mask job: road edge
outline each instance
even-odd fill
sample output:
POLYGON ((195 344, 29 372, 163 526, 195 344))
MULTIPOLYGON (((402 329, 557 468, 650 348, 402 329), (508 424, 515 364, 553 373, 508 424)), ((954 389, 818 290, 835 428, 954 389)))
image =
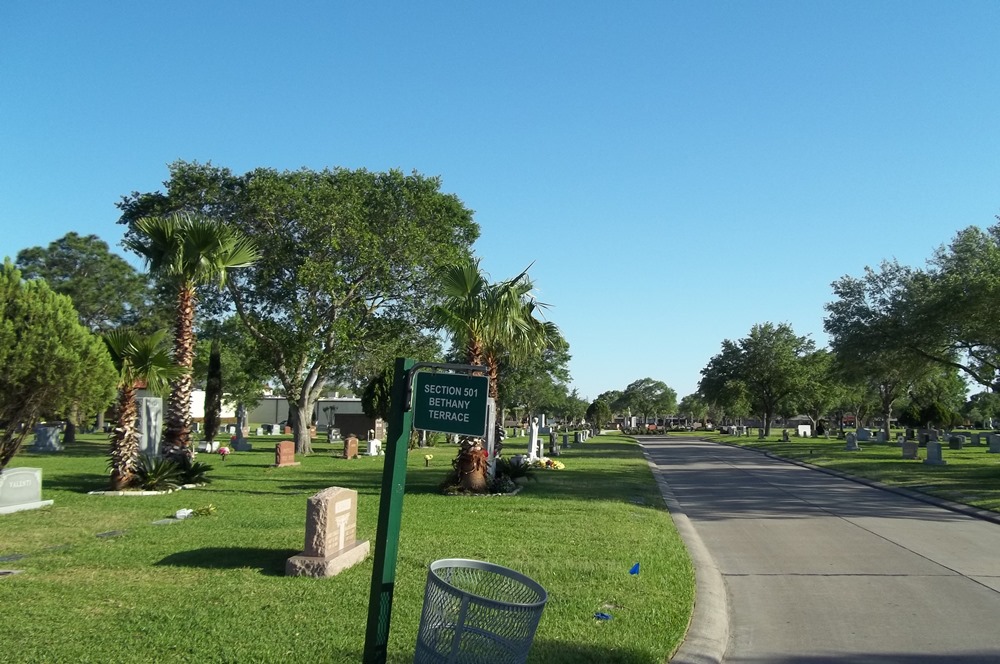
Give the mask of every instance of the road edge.
POLYGON ((637 441, 641 448, 674 523, 687 549, 695 571, 695 600, 692 615, 682 644, 669 660, 673 664, 721 664, 728 645, 730 629, 729 624, 728 596, 722 574, 697 531, 687 516, 658 465, 652 461, 644 443, 637 441))

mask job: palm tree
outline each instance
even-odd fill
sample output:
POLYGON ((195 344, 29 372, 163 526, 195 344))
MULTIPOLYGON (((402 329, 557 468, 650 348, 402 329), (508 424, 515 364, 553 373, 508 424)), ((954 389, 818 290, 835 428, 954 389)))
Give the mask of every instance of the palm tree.
POLYGON ((154 391, 162 389, 173 379, 183 372, 173 361, 163 344, 167 331, 160 331, 148 336, 142 336, 129 329, 116 329, 106 333, 103 338, 118 372, 118 383, 117 424, 110 435, 110 482, 112 490, 120 490, 129 486, 135 475, 138 458, 138 435, 136 429, 137 408, 135 395, 142 384, 154 391))
POLYGON ((197 286, 217 281, 220 289, 225 286, 228 270, 248 266, 257 261, 260 255, 253 241, 239 231, 202 216, 183 213, 175 213, 165 217, 145 217, 135 223, 136 236, 126 241, 128 247, 144 257, 151 273, 164 276, 177 286, 177 318, 174 336, 174 361, 186 371, 173 381, 166 417, 166 432, 165 447, 187 448, 190 444, 190 419, 192 380, 191 370, 195 349, 194 321, 197 286))
POLYGON ((525 271, 511 279, 491 284, 480 268, 479 259, 470 259, 445 270, 442 280, 443 302, 434 309, 436 322, 451 334, 456 344, 464 349, 466 360, 471 365, 486 365, 490 379, 489 396, 496 399, 499 370, 502 359, 514 366, 542 351, 551 344, 557 329, 554 324, 540 320, 534 315, 546 306, 537 301, 532 294, 533 284, 525 271))
MULTIPOLYGON (((514 278, 491 284, 480 268, 479 259, 470 259, 445 270, 442 280, 443 302, 434 309, 435 320, 451 334, 456 345, 464 349, 467 364, 479 366, 486 365, 489 378, 489 396, 496 399, 498 394, 498 380, 501 360, 515 366, 533 355, 542 352, 555 337, 557 330, 554 324, 538 320, 534 314, 545 306, 537 302, 531 292, 533 287, 526 270, 514 278)), ((460 479, 464 488, 476 491, 486 490, 485 466, 482 462, 482 447, 478 439, 464 442, 459 454, 460 479)))

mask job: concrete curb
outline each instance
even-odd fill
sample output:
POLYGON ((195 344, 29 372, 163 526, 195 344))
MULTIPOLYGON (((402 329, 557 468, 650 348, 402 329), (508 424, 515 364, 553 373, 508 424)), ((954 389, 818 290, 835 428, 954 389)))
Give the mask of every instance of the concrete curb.
POLYGON ((690 555, 695 571, 695 582, 696 588, 694 609, 683 643, 669 661, 673 664, 721 664, 729 641, 729 617, 727 593, 721 572, 699 535, 680 505, 660 469, 651 459, 644 444, 640 442, 641 447, 676 527, 690 555))
POLYGON ((724 441, 708 440, 702 439, 702 442, 715 443, 758 453, 773 459, 796 465, 874 488, 885 491, 986 521, 1000 525, 1000 513, 994 512, 955 502, 910 489, 888 485, 878 481, 852 475, 845 472, 816 465, 800 460, 786 458, 768 451, 749 446, 744 446, 724 441))

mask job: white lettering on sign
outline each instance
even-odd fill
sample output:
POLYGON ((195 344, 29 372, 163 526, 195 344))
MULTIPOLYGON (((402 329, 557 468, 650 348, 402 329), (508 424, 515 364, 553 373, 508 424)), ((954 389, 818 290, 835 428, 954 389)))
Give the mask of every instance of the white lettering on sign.
POLYGON ((451 399, 444 397, 428 397, 428 406, 444 408, 461 409, 467 409, 472 401, 468 400, 461 400, 451 399))
POLYGON ((478 394, 478 388, 472 388, 468 387, 464 388, 452 386, 432 384, 424 384, 424 390, 425 394, 442 394, 450 396, 463 396, 475 398, 478 394))
POLYGON ((458 412, 438 410, 430 410, 429 413, 430 418, 438 420, 462 422, 468 423, 470 421, 468 412, 458 412))

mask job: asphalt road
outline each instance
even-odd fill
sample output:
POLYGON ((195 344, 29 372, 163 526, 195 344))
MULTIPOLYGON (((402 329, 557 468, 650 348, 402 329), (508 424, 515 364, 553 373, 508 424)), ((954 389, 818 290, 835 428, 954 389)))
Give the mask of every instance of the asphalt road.
POLYGON ((672 511, 692 551, 704 543, 701 556, 694 556, 696 567, 717 569, 725 592, 715 587, 722 601, 712 601, 713 585, 699 572, 699 601, 683 661, 715 661, 711 639, 727 664, 869 662, 881 664, 1000 663, 1000 525, 745 450, 724 445, 673 439, 641 441, 666 493, 676 499, 672 511))

